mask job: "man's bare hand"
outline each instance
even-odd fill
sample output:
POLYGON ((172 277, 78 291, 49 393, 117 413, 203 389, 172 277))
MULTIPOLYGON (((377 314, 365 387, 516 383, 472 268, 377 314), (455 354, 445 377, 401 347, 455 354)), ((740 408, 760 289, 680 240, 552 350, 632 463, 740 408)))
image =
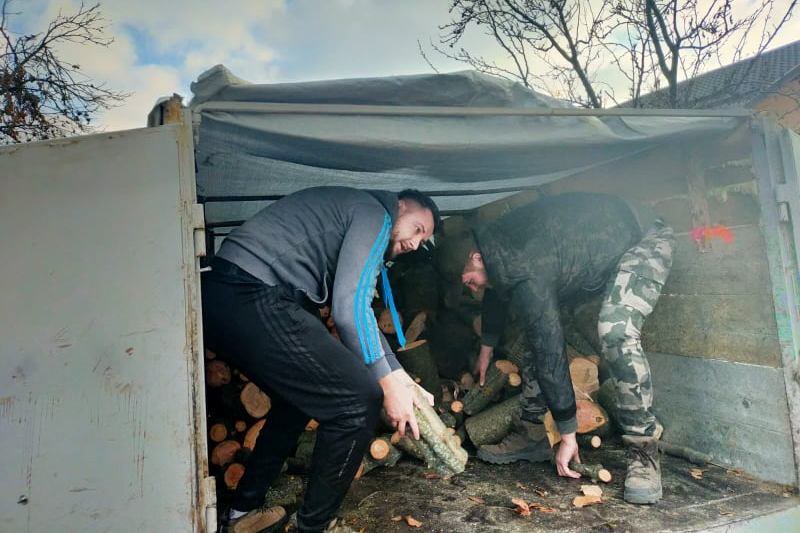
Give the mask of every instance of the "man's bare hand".
POLYGON ((401 436, 405 436, 406 426, 410 428, 415 439, 420 439, 418 424, 414 412, 414 405, 419 405, 420 399, 414 390, 418 389, 423 392, 423 398, 433 405, 433 396, 416 384, 403 369, 398 369, 383 377, 379 382, 384 394, 384 409, 392 424, 401 436))
POLYGON ((479 385, 483 387, 485 380, 486 372, 493 356, 493 347, 482 345, 481 346, 478 357, 474 367, 473 372, 479 379, 479 385))
POLYGON ((576 439, 576 434, 574 433, 562 434, 558 450, 556 454, 555 459, 557 470, 560 476, 575 478, 581 478, 580 474, 570 469, 569 466, 570 461, 574 461, 580 463, 579 451, 576 439))

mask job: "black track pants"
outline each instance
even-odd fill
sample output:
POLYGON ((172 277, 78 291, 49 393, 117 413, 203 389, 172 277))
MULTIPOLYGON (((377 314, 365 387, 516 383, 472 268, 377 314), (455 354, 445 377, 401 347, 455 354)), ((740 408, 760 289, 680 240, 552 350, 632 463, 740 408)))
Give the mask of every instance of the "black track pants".
POLYGON ((298 512, 298 525, 302 531, 321 531, 334 516, 356 473, 374 430, 382 403, 382 390, 359 357, 331 336, 319 319, 294 300, 292 292, 280 287, 269 287, 225 260, 215 259, 212 272, 204 274, 202 290, 204 335, 207 348, 225 356, 272 398, 272 406, 231 504, 236 510, 249 511, 263 504, 266 491, 277 476, 309 419, 314 418, 320 423, 312 463, 312 471, 303 503, 298 512))

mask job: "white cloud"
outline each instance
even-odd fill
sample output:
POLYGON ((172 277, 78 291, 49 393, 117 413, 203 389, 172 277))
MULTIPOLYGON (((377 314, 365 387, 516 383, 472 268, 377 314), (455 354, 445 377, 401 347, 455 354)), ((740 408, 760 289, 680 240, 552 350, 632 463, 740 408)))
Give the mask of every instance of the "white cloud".
MULTIPOLYGON (((79 63, 87 74, 114 89, 134 93, 122 106, 103 114, 99 121, 102 127, 109 129, 140 127, 157 98, 177 92, 189 98, 189 85, 201 72, 218 63, 223 63, 237 75, 254 82, 271 82, 392 75, 431 72, 430 68, 419 53, 417 41, 438 40, 440 26, 449 22, 448 2, 423 0, 229 0, 223 2, 206 0, 104 0, 101 5, 102 13, 110 22, 110 33, 116 40, 109 48, 64 46, 64 56, 79 63)), ((41 0, 38 4, 16 4, 38 18, 34 27, 42 29, 58 10, 70 11, 78 8, 79 0, 41 0)), ((472 52, 503 63, 508 61, 493 40, 478 29, 471 29, 460 43, 472 52)), ((772 47, 791 42, 800 32, 800 15, 795 15, 772 47)), ((428 48, 427 53, 434 64, 443 71, 465 69, 465 65, 442 57, 428 48)), ((626 88, 620 87, 617 95, 624 94, 626 88)))

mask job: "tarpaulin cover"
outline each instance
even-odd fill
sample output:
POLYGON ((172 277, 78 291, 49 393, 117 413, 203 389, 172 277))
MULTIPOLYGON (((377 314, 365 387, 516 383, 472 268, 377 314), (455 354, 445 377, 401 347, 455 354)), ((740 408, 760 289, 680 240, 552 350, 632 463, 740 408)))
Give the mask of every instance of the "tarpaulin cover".
POLYGON ((300 189, 322 185, 338 185, 399 191, 410 187, 431 193, 442 209, 451 212, 471 209, 506 196, 599 166, 648 155, 672 142, 708 143, 709 148, 729 134, 746 119, 721 117, 649 116, 553 116, 507 115, 492 113, 431 115, 418 112, 419 107, 520 109, 531 108, 567 108, 568 104, 534 92, 517 83, 471 71, 454 73, 280 84, 249 84, 218 65, 201 76, 192 86, 194 95, 191 105, 201 116, 197 146, 198 194, 210 200, 206 206, 207 223, 246 219, 270 201, 214 201, 223 197, 284 195, 300 189), (221 109, 231 102, 250 104, 330 104, 342 106, 336 113, 287 111, 255 105, 241 109, 221 109), (393 112, 365 114, 358 112, 359 106, 390 106, 393 112))

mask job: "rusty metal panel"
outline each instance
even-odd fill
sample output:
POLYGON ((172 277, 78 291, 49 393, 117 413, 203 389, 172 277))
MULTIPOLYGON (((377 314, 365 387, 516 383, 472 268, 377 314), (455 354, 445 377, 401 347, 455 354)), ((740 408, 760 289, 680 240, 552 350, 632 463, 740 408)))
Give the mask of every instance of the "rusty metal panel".
POLYGON ((0 260, 0 410, 0 531, 192 531, 203 527, 201 485, 206 451, 196 435, 204 429, 202 398, 194 390, 201 367, 199 334, 198 279, 191 217, 194 194, 191 132, 184 123, 152 128, 0 148, 0 229, 3 233, 0 260))

